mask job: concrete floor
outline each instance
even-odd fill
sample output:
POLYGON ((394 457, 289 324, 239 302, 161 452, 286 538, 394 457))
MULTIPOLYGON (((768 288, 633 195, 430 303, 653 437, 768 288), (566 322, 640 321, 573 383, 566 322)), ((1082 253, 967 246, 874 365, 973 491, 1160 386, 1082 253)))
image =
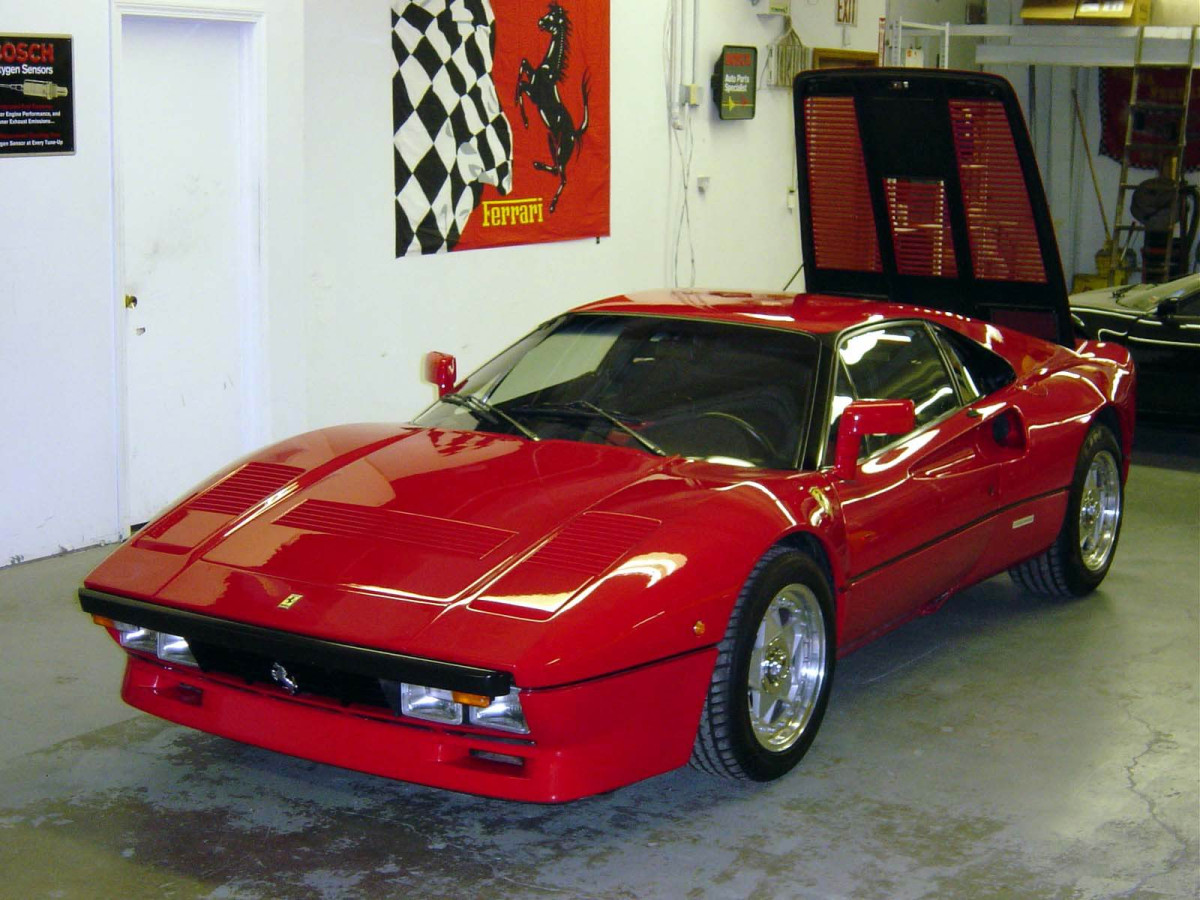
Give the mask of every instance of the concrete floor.
POLYGON ((167 724, 126 708, 116 699, 122 655, 74 604, 74 588, 104 548, 0 570, 0 898, 178 897, 235 898, 445 897, 580 898, 1192 898, 1200 896, 1200 623, 1200 439, 1145 432, 1128 489, 1126 525, 1114 567, 1099 593, 1077 602, 1047 602, 1020 594, 1005 576, 992 580, 842 662, 823 731, 800 768, 774 785, 736 785, 685 769, 597 798, 555 808, 514 804, 426 789, 287 758, 167 724))

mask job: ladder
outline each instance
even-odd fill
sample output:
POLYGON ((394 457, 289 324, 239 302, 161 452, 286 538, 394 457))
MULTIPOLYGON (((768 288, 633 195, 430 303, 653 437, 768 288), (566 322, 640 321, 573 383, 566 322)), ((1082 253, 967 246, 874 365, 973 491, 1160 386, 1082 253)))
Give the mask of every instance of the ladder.
POLYGON ((1200 26, 1192 26, 1181 103, 1167 103, 1144 100, 1139 93, 1140 75, 1144 70, 1163 67, 1142 64, 1145 28, 1138 28, 1130 88, 1130 94, 1110 253, 1108 280, 1110 286, 1116 282, 1118 263, 1129 249, 1135 234, 1145 232, 1145 227, 1137 222, 1124 223, 1128 196, 1139 184, 1129 180, 1130 156, 1133 151, 1142 151, 1156 155, 1161 159, 1174 156, 1174 169, 1161 173, 1174 182, 1171 203, 1171 226, 1168 231, 1161 265, 1145 266, 1145 281, 1152 282, 1168 281, 1174 251, 1175 219, 1178 214, 1180 198, 1184 183, 1184 157, 1187 141, 1187 129, 1200 26), (1177 113, 1175 143, 1133 141, 1135 117, 1139 114, 1163 115, 1177 113))

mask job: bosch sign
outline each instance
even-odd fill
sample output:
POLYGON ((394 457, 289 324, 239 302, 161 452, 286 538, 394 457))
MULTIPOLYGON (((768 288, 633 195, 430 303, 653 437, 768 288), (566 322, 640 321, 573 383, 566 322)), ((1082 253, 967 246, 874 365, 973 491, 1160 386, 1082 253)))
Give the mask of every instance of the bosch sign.
POLYGON ((55 60, 55 45, 51 43, 31 43, 6 41, 0 45, 0 61, 7 63, 23 63, 27 62, 47 64, 53 64, 55 60))
POLYGON ((72 40, 70 35, 0 33, 0 158, 7 156, 69 154, 75 151, 72 40))

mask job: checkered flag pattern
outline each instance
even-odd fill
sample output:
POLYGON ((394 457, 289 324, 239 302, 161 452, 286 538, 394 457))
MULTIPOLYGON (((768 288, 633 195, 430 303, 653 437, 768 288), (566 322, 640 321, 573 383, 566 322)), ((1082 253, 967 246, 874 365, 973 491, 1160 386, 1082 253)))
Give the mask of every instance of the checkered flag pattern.
POLYGON ((490 184, 506 195, 512 187, 513 141, 511 127, 502 110, 491 74, 495 17, 488 0, 392 0, 392 37, 397 66, 393 79, 395 187, 396 191, 396 256, 444 252, 454 248, 473 209, 479 204, 484 184, 490 184))

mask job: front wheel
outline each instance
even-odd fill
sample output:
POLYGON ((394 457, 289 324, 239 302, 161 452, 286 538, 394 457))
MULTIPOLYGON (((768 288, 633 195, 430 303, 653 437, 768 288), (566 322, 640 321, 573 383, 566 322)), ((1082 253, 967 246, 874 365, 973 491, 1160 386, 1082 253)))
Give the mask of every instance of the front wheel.
POLYGON ((692 754, 691 765, 709 773, 737 779, 765 781, 780 777, 796 765, 812 743, 826 707, 832 682, 836 648, 832 593, 827 576, 814 559, 803 552, 780 547, 768 552, 757 564, 740 593, 721 645, 692 754))
POLYGON ((1082 596, 1094 590, 1105 577, 1114 556, 1123 517, 1123 487, 1121 479, 1121 450, 1112 432, 1105 425, 1095 424, 1088 433, 1081 448, 1068 498, 1067 510, 1061 530, 1054 544, 1045 552, 1010 569, 1010 575, 1021 586, 1031 592, 1060 597, 1082 596))

